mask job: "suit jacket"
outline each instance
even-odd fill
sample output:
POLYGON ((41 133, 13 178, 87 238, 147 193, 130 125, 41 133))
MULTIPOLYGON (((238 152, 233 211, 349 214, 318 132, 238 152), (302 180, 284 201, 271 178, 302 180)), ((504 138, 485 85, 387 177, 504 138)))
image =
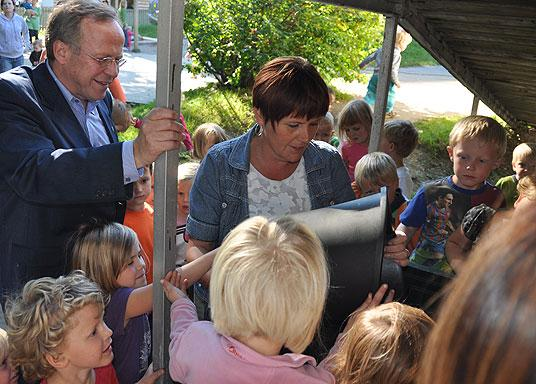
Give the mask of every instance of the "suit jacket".
POLYGON ((122 145, 118 141, 111 118, 110 95, 98 102, 97 108, 112 144, 96 148, 91 147, 89 139, 48 71, 43 63, 35 68, 21 67, 0 75, 0 269, 0 287, 9 291, 17 288, 28 280, 44 276, 56 276, 69 270, 70 261, 64 252, 66 240, 80 224, 94 217, 122 222, 125 210, 125 201, 132 196, 132 185, 124 185, 122 163, 122 145), (64 149, 59 156, 51 154, 58 149, 64 149))

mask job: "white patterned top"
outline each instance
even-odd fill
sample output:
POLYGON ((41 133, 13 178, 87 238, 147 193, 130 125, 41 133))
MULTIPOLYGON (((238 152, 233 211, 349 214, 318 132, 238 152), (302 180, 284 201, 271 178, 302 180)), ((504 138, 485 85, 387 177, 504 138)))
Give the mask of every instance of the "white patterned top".
POLYGON ((303 157, 296 169, 288 178, 280 181, 268 179, 250 164, 250 171, 247 179, 248 189, 249 217, 260 215, 272 219, 280 217, 289 214, 311 210, 311 204, 309 195, 304 162, 303 157))

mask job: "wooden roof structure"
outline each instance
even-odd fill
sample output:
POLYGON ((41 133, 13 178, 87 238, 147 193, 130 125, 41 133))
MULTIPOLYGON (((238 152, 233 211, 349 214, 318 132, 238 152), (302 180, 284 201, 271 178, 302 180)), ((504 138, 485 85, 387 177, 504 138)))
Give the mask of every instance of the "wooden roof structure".
POLYGON ((530 0, 322 0, 322 2, 376 12, 399 18, 399 24, 405 29, 442 65, 459 81, 477 96, 514 129, 530 126, 536 127, 536 41, 534 37, 536 33, 536 1, 530 0))

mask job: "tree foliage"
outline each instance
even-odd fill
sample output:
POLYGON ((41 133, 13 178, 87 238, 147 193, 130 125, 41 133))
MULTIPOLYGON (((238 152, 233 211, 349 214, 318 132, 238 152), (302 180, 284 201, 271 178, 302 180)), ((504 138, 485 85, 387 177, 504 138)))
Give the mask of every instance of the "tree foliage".
POLYGON ((256 73, 264 63, 277 56, 298 55, 307 59, 317 67, 326 80, 336 77, 352 80, 358 75, 358 63, 374 48, 381 44, 383 21, 379 15, 371 13, 304 0, 187 0, 185 12, 185 33, 191 45, 190 50, 193 60, 192 69, 194 73, 205 72, 213 75, 221 85, 242 88, 250 86, 256 73))

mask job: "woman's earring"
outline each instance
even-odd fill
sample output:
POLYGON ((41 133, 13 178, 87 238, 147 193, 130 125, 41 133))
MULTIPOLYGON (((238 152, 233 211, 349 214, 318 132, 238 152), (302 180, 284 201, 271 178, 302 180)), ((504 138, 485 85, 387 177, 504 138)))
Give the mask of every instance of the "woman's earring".
POLYGON ((258 136, 262 136, 264 129, 262 125, 258 125, 258 128, 256 134, 258 136))

